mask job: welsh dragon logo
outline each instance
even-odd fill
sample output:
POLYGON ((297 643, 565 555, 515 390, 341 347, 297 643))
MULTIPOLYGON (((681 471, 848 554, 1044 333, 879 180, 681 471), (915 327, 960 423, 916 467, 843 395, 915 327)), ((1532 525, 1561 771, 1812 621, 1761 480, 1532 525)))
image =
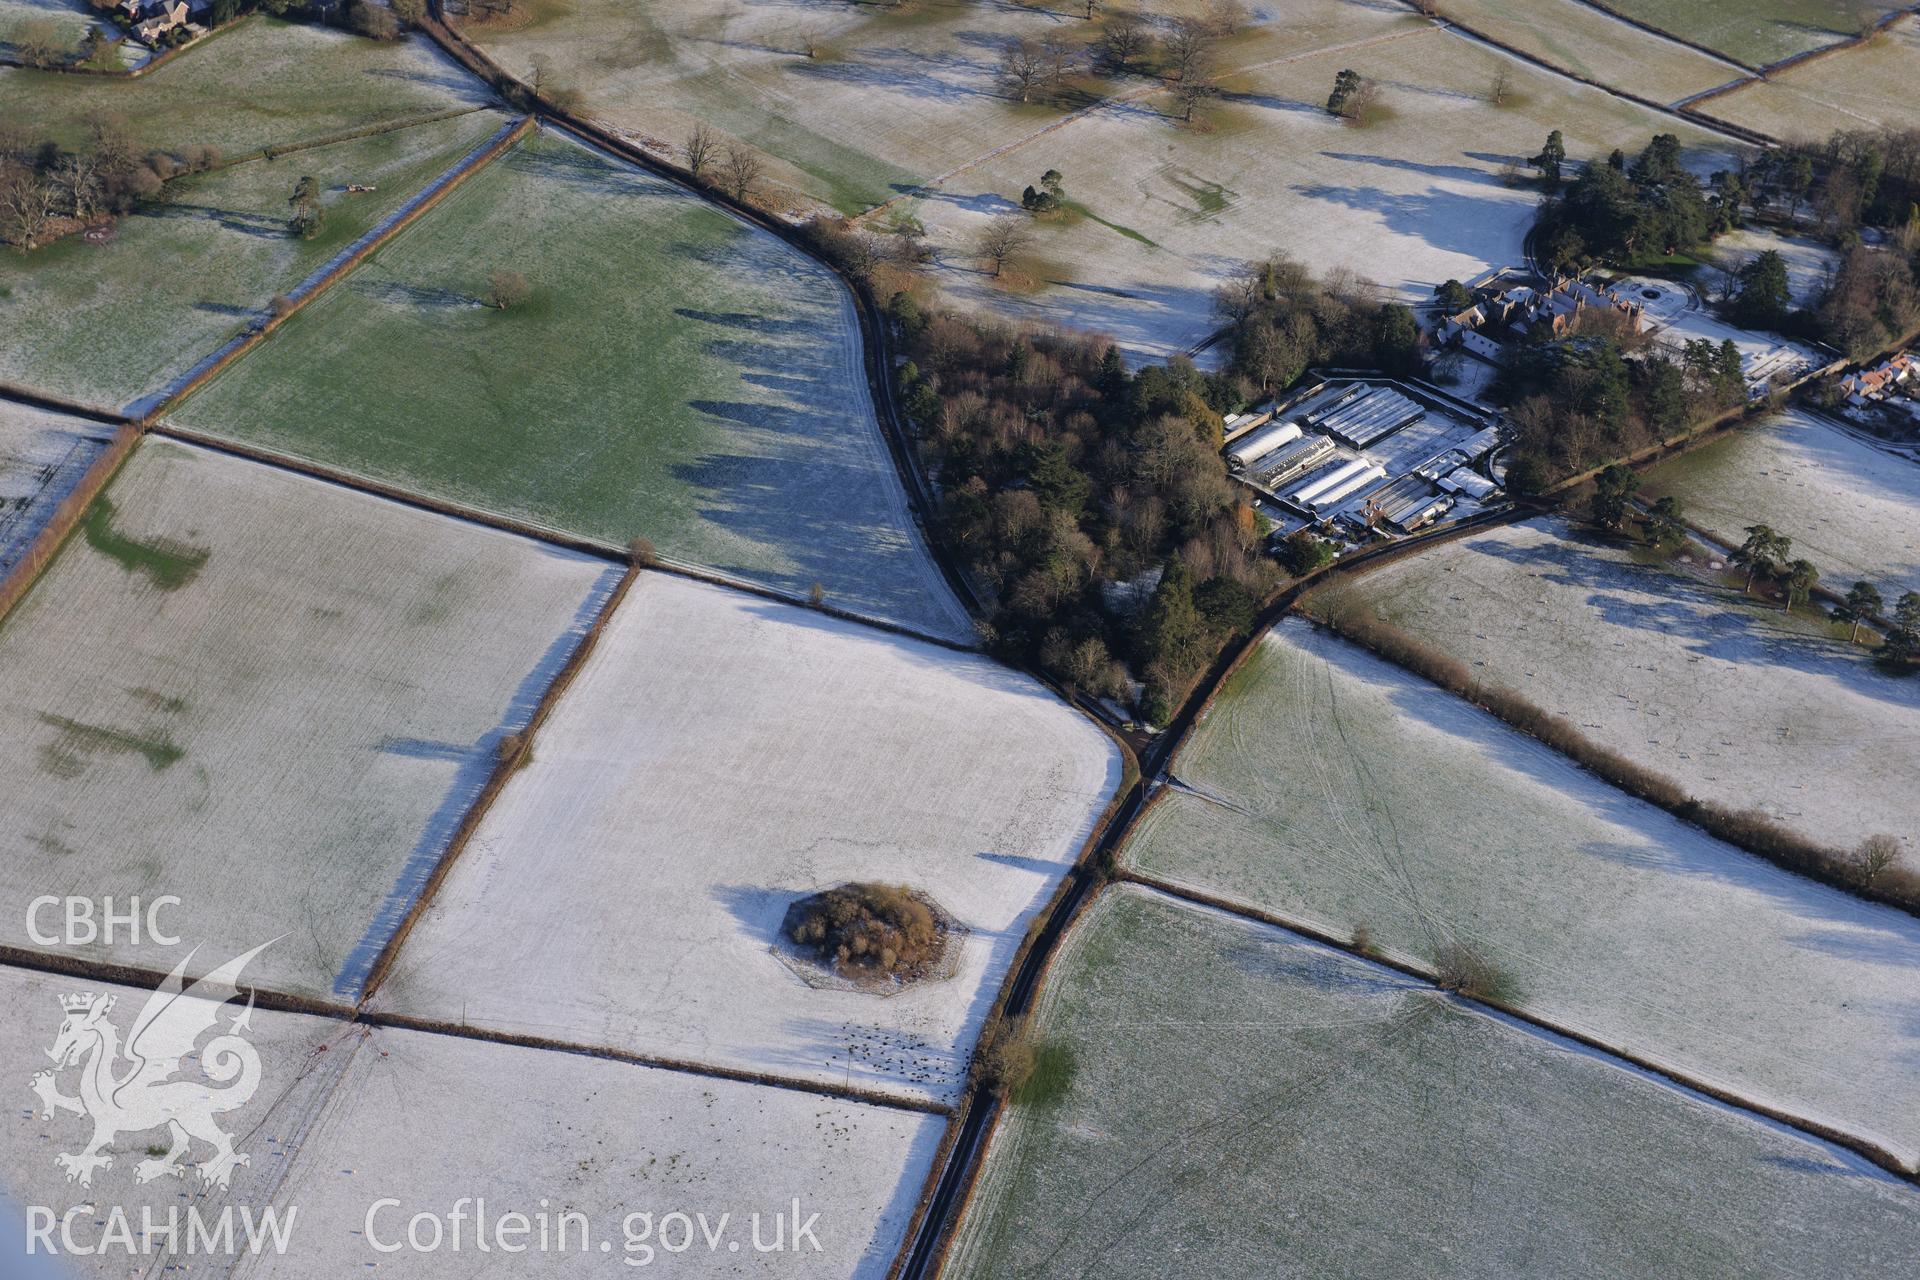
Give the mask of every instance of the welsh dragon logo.
POLYGON ((102 1151, 119 1136, 165 1128, 169 1145, 164 1157, 141 1160, 134 1170, 139 1183, 184 1175, 183 1160, 196 1140, 213 1148, 211 1156, 199 1161, 199 1174, 205 1186, 227 1188, 235 1168, 249 1163, 214 1117, 241 1107, 254 1095, 262 1077, 258 1052, 241 1034, 249 1030, 254 999, 198 1054, 198 1071, 182 1079, 182 1060, 192 1057, 201 1038, 216 1028, 223 1007, 238 995, 237 981, 246 966, 271 942, 229 961, 186 989, 184 979, 191 952, 146 1002, 123 1042, 110 1015, 117 997, 102 992, 61 996, 64 1019, 48 1055, 57 1066, 34 1075, 31 1086, 40 1100, 42 1120, 64 1111, 90 1119, 94 1131, 82 1151, 54 1157, 69 1182, 90 1187, 95 1171, 113 1167, 114 1159, 102 1151), (78 1097, 61 1093, 59 1074, 78 1068, 78 1097))

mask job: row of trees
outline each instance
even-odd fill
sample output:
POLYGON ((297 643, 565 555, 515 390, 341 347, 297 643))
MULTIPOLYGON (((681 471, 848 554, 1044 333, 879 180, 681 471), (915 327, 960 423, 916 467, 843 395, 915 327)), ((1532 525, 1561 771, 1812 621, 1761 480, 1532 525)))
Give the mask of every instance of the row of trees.
MULTIPOLYGON (((1090 72, 1110 75, 1155 74, 1166 80, 1184 120, 1191 120, 1198 106, 1219 93, 1216 47, 1220 39, 1239 30, 1249 19, 1249 9, 1239 0, 1214 0, 1202 16, 1185 16, 1157 26, 1133 11, 1118 11, 1106 18, 1099 37, 1087 43, 1060 29, 1040 39, 1016 38, 1004 47, 998 73, 1004 91, 1022 103, 1059 101, 1078 76, 1090 72)), ((1101 10, 1099 0, 1080 0, 1081 14, 1091 21, 1101 10)))
MULTIPOLYGON (((1609 531, 1624 532, 1637 515, 1641 533, 1649 544, 1665 550, 1680 546, 1688 533, 1679 499, 1667 494, 1642 511, 1635 502, 1641 476, 1626 465, 1612 464, 1598 474, 1588 508, 1596 524, 1609 531)), ((1808 559, 1793 556, 1793 539, 1764 523, 1745 527, 1743 542, 1729 553, 1729 562, 1747 572, 1742 590, 1751 593, 1758 582, 1770 582, 1776 587, 1787 611, 1806 604, 1820 581, 1819 569, 1808 559)), ((1920 660, 1920 591, 1908 590, 1897 599, 1890 617, 1884 620, 1883 655, 1892 664, 1920 660)), ((1849 643, 1859 643, 1863 626, 1882 624, 1887 602, 1876 584, 1859 579, 1830 610, 1831 618, 1849 626, 1849 643)))
POLYGON ((1507 483, 1515 493, 1537 493, 1562 479, 1635 452, 1746 402, 1746 388, 1738 351, 1730 341, 1689 340, 1677 361, 1654 353, 1626 359, 1628 349, 1645 346, 1645 339, 1626 332, 1604 333, 1614 322, 1611 312, 1584 316, 1572 339, 1518 350, 1502 369, 1501 389, 1510 404, 1515 436, 1507 483))
POLYGON ((116 113, 97 111, 85 118, 85 144, 71 151, 51 140, 37 139, 18 123, 0 122, 0 239, 24 252, 79 230, 110 214, 124 213, 139 202, 160 197, 169 178, 206 170, 220 163, 220 153, 213 147, 191 147, 178 152, 150 150, 138 143, 126 119, 116 113))

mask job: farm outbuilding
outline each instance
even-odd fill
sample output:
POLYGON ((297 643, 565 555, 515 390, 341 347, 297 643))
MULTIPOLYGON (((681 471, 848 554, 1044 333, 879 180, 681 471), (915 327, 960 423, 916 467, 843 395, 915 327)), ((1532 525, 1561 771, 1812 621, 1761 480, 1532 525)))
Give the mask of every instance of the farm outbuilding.
POLYGON ((1286 495, 1289 500, 1304 507, 1322 500, 1328 493, 1373 465, 1363 458, 1352 458, 1329 466, 1316 473, 1286 495))
POLYGON ((1362 383, 1356 386, 1332 406, 1309 415, 1308 423, 1350 448, 1362 449, 1424 416, 1426 411, 1422 406, 1396 390, 1362 383))
POLYGON ((1439 487, 1450 492, 1461 492, 1477 500, 1483 500, 1497 491, 1498 486, 1491 480, 1466 467, 1460 467, 1439 481, 1439 487))
POLYGON ((1301 438, 1302 430, 1297 423, 1283 423, 1264 427, 1255 431, 1229 450, 1227 455, 1230 466, 1235 472, 1246 471, 1280 448, 1301 438))
POLYGON ((1250 474, 1270 489, 1289 483, 1332 456, 1336 448, 1332 441, 1321 435, 1303 436, 1260 459, 1257 468, 1250 474))

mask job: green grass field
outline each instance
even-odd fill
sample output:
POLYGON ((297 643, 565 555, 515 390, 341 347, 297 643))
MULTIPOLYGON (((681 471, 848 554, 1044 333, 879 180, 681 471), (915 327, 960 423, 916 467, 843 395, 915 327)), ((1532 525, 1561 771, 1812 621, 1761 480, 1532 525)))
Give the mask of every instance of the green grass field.
POLYGON ((1858 33, 1863 27, 1901 5, 1881 0, 1604 0, 1607 7, 1665 31, 1706 46, 1750 65, 1763 66, 1790 56, 1826 46, 1858 33))
POLYGON ((1560 1040, 1475 1011, 1395 973, 1271 929, 1129 886, 1108 889, 1074 928, 1052 968, 1035 1022, 1051 1062, 1044 1090, 1013 1106, 996 1133, 945 1274, 951 1280, 1051 1277, 1404 1280, 1666 1276, 1721 1280, 1890 1274, 1920 1249, 1920 1192, 1835 1149, 1689 1095, 1560 1040))
POLYGON ((224 31, 140 78, 118 79, 0 67, 0 118, 72 148, 83 144, 90 114, 103 111, 124 117, 140 147, 173 150, 212 144, 229 156, 331 136, 385 121, 412 118, 491 100, 491 91, 419 37, 397 44, 384 44, 331 29, 256 16, 224 31))
MULTIPOLYGON (((32 22, 48 22, 62 48, 70 49, 76 46, 89 26, 97 21, 90 13, 84 0, 0 0, 0 55, 17 56, 16 40, 23 25, 32 22)), ((112 24, 102 21, 100 25, 112 29, 112 24)))
POLYGON ((9 335, 0 348, 0 377, 113 409, 157 392, 265 313, 271 298, 295 285, 481 143, 504 122, 495 111, 476 112, 267 160, 252 161, 171 184, 168 201, 122 219, 104 245, 70 237, 30 254, 0 253, 0 327, 9 335), (287 234, 288 196, 303 174, 319 180, 328 213, 322 232, 308 241, 287 234), (347 194, 348 183, 375 185, 374 193, 347 194))
POLYGON ((804 593, 817 581, 833 603, 947 635, 966 636, 965 624, 913 527, 899 479, 879 437, 862 369, 860 337, 849 297, 816 262, 675 188, 556 135, 540 134, 496 161, 176 412, 187 425, 386 480, 434 496, 619 546, 644 535, 667 557, 804 593), (503 311, 481 301, 497 268, 521 272, 533 287, 530 300, 503 311))
POLYGON ((1295 617, 1274 628, 1228 682, 1171 767, 1183 786, 1162 795, 1132 832, 1121 857, 1129 868, 1213 897, 1254 907, 1343 938, 1363 926, 1382 953, 1427 967, 1463 948, 1492 972, 1505 999, 1558 1025, 1876 1143, 1910 1162, 1920 1158, 1920 1119, 1883 1105, 1920 1085, 1919 921, 1777 868, 1609 787, 1552 750, 1439 688, 1295 617))

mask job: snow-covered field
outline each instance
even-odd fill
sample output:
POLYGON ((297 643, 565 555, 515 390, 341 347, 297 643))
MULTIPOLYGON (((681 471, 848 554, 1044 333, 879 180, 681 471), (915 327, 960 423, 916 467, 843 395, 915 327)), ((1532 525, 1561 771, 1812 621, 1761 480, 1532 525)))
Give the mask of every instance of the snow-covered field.
MULTIPOLYGON (((262 982, 314 995, 350 998, 492 768, 499 738, 520 728, 616 582, 620 571, 596 560, 173 442, 148 439, 0 632, 0 737, 13 745, 0 762, 0 941, 27 946, 26 904, 43 894, 183 899, 169 921, 181 937, 234 952, 286 935, 256 966, 262 982)), ((89 957, 166 967, 169 950, 121 938, 85 949, 89 957)))
POLYGON ((1785 235, 1767 228, 1754 227, 1738 229, 1720 236, 1713 243, 1713 260, 1729 271, 1736 272, 1763 252, 1770 250, 1780 253, 1786 266, 1792 302, 1796 307, 1811 308, 1819 304, 1831 283, 1831 275, 1840 262, 1840 254, 1828 244, 1803 236, 1785 235))
POLYGON ((1297 618, 1279 625, 1229 683, 1172 767, 1184 785, 1159 799, 1122 854, 1139 872, 1346 936, 1363 925, 1386 954, 1431 966, 1445 946, 1464 945, 1494 968, 1515 1005, 1646 1059, 1877 1143, 1909 1162, 1920 1160, 1920 1116, 1886 1102, 1920 1090, 1920 922, 1774 867, 1612 789, 1552 751, 1457 698, 1297 618))
MULTIPOLYGON (((71 148, 86 141, 89 115, 102 111, 124 115, 137 147, 177 151, 202 144, 218 148, 228 161, 271 145, 283 148, 363 128, 493 101, 493 92, 419 34, 397 42, 374 41, 345 30, 309 22, 285 21, 260 15, 249 18, 136 79, 83 76, 0 67, 0 119, 19 124, 35 142, 46 135, 71 148)), ((295 168, 287 178, 288 190, 302 171, 295 168)))
POLYGON ((0 403, 0 578, 7 574, 23 555, 58 504, 77 487, 88 466, 101 452, 112 431, 98 423, 44 411, 12 402, 0 403))
MULTIPOLYGON (((286 1177, 363 1032, 326 1018, 252 1010, 244 1036, 261 1060, 259 1086, 244 1105, 214 1117, 249 1163, 234 1170, 227 1188, 206 1187, 199 1173, 213 1148, 197 1140, 183 1162, 185 1177, 138 1181, 138 1164, 165 1154, 170 1138, 163 1128, 122 1130, 102 1149, 113 1165, 94 1172, 90 1187, 69 1182, 54 1157, 82 1153, 93 1132, 88 1118, 62 1110, 44 1119, 30 1081, 55 1066, 46 1054, 61 1033, 64 1016, 61 997, 83 993, 112 995, 115 1003, 106 1016, 124 1047, 154 990, 118 986, 0 966, 0 1011, 9 1032, 0 1038, 0 1079, 5 1081, 9 1104, 0 1114, 0 1218, 34 1205, 51 1211, 56 1220, 78 1208, 70 1225, 76 1244, 88 1248, 103 1239, 109 1216, 124 1215, 137 1239, 144 1210, 163 1226, 173 1210, 184 1216, 192 1209, 212 1221, 227 1207, 259 1218, 286 1177)), ((112 1248, 95 1257, 70 1256, 56 1228, 52 1240, 61 1256, 49 1263, 45 1249, 36 1249, 38 1264, 53 1267, 51 1273, 25 1268, 18 1239, 0 1228, 0 1275, 28 1280, 124 1280, 131 1275, 207 1275, 210 1258, 160 1260, 144 1271, 150 1259, 112 1248)), ((202 1050, 245 1010, 244 994, 217 1014, 217 1030, 207 1030, 199 1043, 202 1050)), ((81 1097, 80 1071, 68 1069, 56 1074, 57 1089, 67 1097, 81 1097)), ((178 1078, 205 1081, 193 1058, 186 1058, 178 1078)), ((204 950, 199 957, 216 966, 234 957, 228 952, 211 958, 204 950)), ((111 1064, 117 1077, 129 1074, 124 1058, 111 1064)), ((208 1090, 216 1094, 238 1082, 218 1081, 208 1090)))
MULTIPOLYGON (((211 1149, 197 1140, 184 1160, 185 1178, 138 1181, 138 1166, 169 1144, 163 1129, 126 1129, 102 1150, 113 1160, 84 1187, 68 1182, 53 1157, 84 1149, 92 1129, 87 1119, 61 1110, 45 1120, 27 1083, 45 1068, 64 1017, 59 998, 79 991, 113 995, 107 1019, 125 1043, 153 992, 0 967, 0 1011, 16 1032, 0 1040, 0 1070, 18 1094, 0 1126, 0 1214, 31 1204, 61 1217, 78 1207, 67 1237, 83 1249, 108 1238, 109 1222, 124 1216, 137 1242, 146 1213, 163 1226, 171 1213, 277 1215, 289 1242, 284 1254, 234 1260, 225 1249, 210 1257, 155 1243, 153 1257, 108 1247, 100 1257, 61 1259, 61 1276, 226 1275, 299 1278, 390 1268, 411 1277, 471 1276, 503 1258, 496 1228, 507 1214, 522 1213, 534 1226, 512 1259, 511 1275, 618 1274, 654 1264, 676 1275, 849 1277, 880 1280, 898 1249, 944 1130, 939 1116, 554 1052, 253 1009, 240 1032, 259 1058, 259 1084, 247 1102, 214 1118, 248 1160, 224 1189, 205 1186, 198 1174, 211 1149), (419 1212, 442 1215, 442 1240, 407 1232, 419 1212), (477 1213, 488 1223, 490 1257, 475 1239, 477 1213), (692 1248, 677 1213, 693 1219, 692 1248)), ((242 994, 200 1035, 201 1052, 245 1010, 242 994)), ((0 1229, 0 1274, 20 1277, 17 1242, 0 1229)), ((81 1097, 80 1072, 66 1069, 56 1080, 62 1094, 81 1097)), ((200 1080, 196 1057, 187 1057, 177 1078, 200 1080)), ((56 1227, 54 1249, 69 1252, 56 1227)))
POLYGON ((1920 795, 1910 783, 1920 771, 1920 683, 1881 675, 1865 655, 1829 637, 1826 630, 1663 567, 1639 564, 1626 551, 1586 539, 1559 520, 1543 519, 1474 535, 1368 575, 1352 588, 1364 605, 1579 726, 1591 737, 1680 782, 1692 795, 1735 808, 1757 808, 1831 846, 1849 848, 1868 835, 1885 831, 1903 840, 1909 860, 1920 855, 1920 795))
POLYGON ((899 1247, 944 1129, 941 1117, 597 1059, 415 1032, 376 1029, 355 1055, 278 1200, 301 1211, 299 1249, 248 1263, 237 1273, 251 1280, 290 1280, 388 1271, 411 1277, 618 1275, 765 1276, 881 1280, 899 1247), (488 1224, 522 1213, 532 1225, 523 1253, 482 1255, 470 1216, 458 1247, 445 1217, 464 1196, 483 1200, 488 1224), (408 1220, 422 1212, 443 1216, 444 1242, 432 1253, 408 1245, 408 1220))
POLYGON ((1622 21, 1583 0, 1448 0, 1440 7, 1445 16, 1579 76, 1659 102, 1675 101, 1747 75, 1742 67, 1622 21))
POLYGON ((1074 859, 1121 774, 1118 752, 1098 730, 1042 688, 998 664, 701 583, 647 574, 635 585, 533 745, 534 761, 505 788, 406 945, 378 1004, 410 1014, 916 1098, 952 1098, 979 1028, 1026 926, 1074 859), (956 975, 886 996, 808 985, 772 951, 786 908, 797 898, 855 879, 902 883, 930 894, 968 929, 956 975))
POLYGON ((1843 593, 1856 579, 1873 580, 1890 603, 1904 590, 1920 590, 1920 466, 1882 450, 1821 416, 1789 408, 1731 436, 1663 464, 1647 474, 1640 496, 1649 500, 1670 493, 1679 498, 1688 522, 1736 545, 1749 525, 1765 523, 1793 539, 1795 552, 1814 561, 1826 585, 1843 593))
POLYGON ((1700 104, 1701 113, 1787 140, 1824 141, 1832 132, 1876 127, 1909 128, 1920 126, 1920 96, 1914 92, 1916 68, 1920 66, 1920 20, 1909 17, 1892 25, 1868 43, 1793 67, 1719 98, 1700 104))
POLYGON ((1319 271, 1350 270, 1408 301, 1424 301, 1438 283, 1520 261, 1538 194, 1530 184, 1508 185, 1502 171, 1536 153, 1550 129, 1563 129, 1569 153, 1581 159, 1642 147, 1653 133, 1671 130, 1717 157, 1725 145, 1672 120, 1527 65, 1448 30, 1375 8, 1371 33, 1320 49, 1234 64, 1219 102, 1202 110, 1202 126, 1182 125, 1166 93, 1137 97, 982 159, 912 205, 944 252, 937 278, 950 294, 976 306, 1112 333, 1132 352, 1163 355, 1189 347, 1215 329, 1211 290, 1246 261, 1280 251, 1319 271), (1018 287, 993 282, 973 257, 973 244, 991 216, 1017 206, 1021 189, 1049 167, 1062 172, 1067 193, 1089 216, 1039 226, 1018 287), (1387 117, 1363 129, 1343 124, 1323 111, 1336 74, 1349 67, 1378 81, 1387 117), (1494 107, 1488 95, 1502 70, 1510 81, 1506 106, 1494 107))
MULTIPOLYGON (((1377 0, 1290 0, 1253 6, 1254 22, 1216 47, 1224 97, 1184 125, 1161 81, 1141 76, 1085 77, 1062 105, 1019 104, 995 72, 1008 41, 1056 34, 1087 45, 1102 24, 1041 7, 922 0, 897 12, 834 4, 778 5, 671 0, 635 16, 623 5, 619 38, 608 45, 608 0, 547 0, 524 26, 471 29, 490 51, 524 72, 545 55, 559 81, 584 91, 590 113, 634 135, 677 146, 699 119, 771 153, 772 202, 858 211, 885 202, 922 220, 944 256, 938 279, 949 295, 972 307, 1112 333, 1133 356, 1172 354, 1211 332, 1210 291, 1244 260, 1283 250, 1323 271, 1346 266, 1411 297, 1444 280, 1519 261, 1535 193, 1500 182, 1502 168, 1537 152, 1549 129, 1561 128, 1576 157, 1637 148, 1676 122, 1521 63, 1377 0), (1009 282, 991 283, 974 260, 974 242, 986 219, 1016 206, 1022 188, 1057 168, 1076 207, 1060 221, 1036 227, 1036 242, 1009 282), (1354 130, 1329 119, 1322 108, 1336 73, 1348 65, 1380 80, 1392 120, 1354 130), (1503 67, 1510 82, 1507 104, 1496 109, 1486 98, 1503 67), (805 36, 816 35, 819 57, 804 56, 805 36)), ((1205 10, 1204 4, 1155 4, 1161 18, 1205 10)), ((1678 126, 1689 145, 1711 142, 1708 134, 1678 126)), ((1635 34, 1667 58, 1675 46, 1635 34)))
POLYGON ((1859 31, 1864 25, 1901 6, 1900 0, 1606 0, 1606 7, 1672 33, 1690 39, 1757 66, 1830 45, 1859 31))
POLYGON ((1275 930, 1124 885, 1107 890, 1070 936, 1044 988, 1037 1034, 1072 1066, 1056 1097, 1016 1104, 996 1135, 946 1275, 953 1277, 1349 1277, 1365 1280, 1661 1276, 1772 1278, 1881 1275, 1920 1249, 1920 1193, 1849 1154, 1678 1090, 1564 1041, 1470 1009, 1400 975, 1275 930))

